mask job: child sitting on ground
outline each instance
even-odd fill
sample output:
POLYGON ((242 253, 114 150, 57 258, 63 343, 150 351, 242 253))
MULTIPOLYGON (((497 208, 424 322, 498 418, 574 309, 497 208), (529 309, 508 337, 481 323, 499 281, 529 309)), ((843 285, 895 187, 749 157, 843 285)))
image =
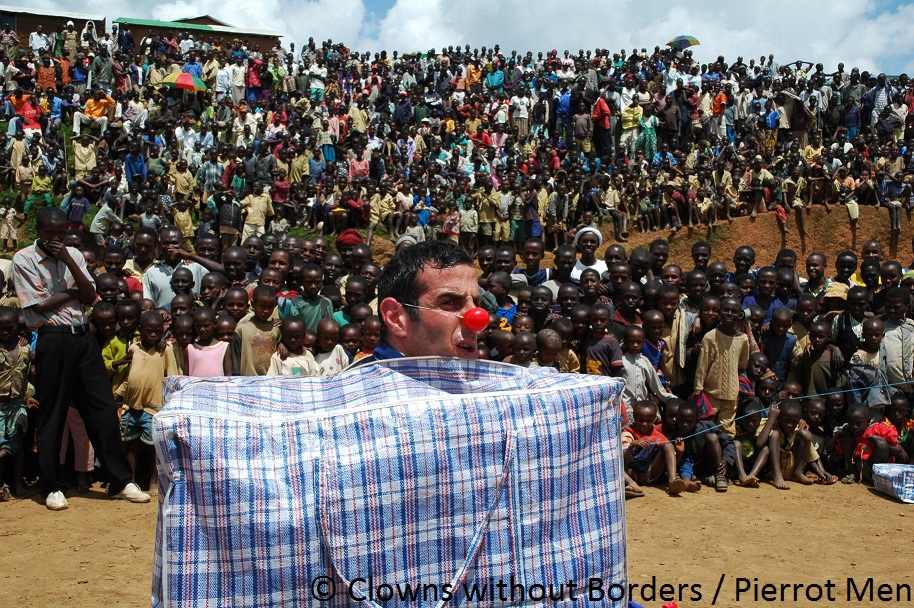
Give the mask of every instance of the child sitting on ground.
POLYGON ((898 432, 894 425, 886 419, 875 422, 871 420, 872 413, 864 404, 852 403, 847 409, 845 425, 836 431, 829 445, 829 453, 833 455, 831 462, 841 477, 842 483, 867 482, 872 480, 872 464, 892 462, 897 458, 906 455, 898 444, 898 432))
POLYGON ((314 376, 319 375, 318 366, 312 354, 304 349, 304 343, 306 331, 304 321, 298 317, 288 317, 283 320, 280 328, 282 343, 288 352, 288 356, 283 360, 278 352, 272 354, 267 375, 296 376, 314 376))
POLYGON ((152 436, 152 419, 163 404, 163 388, 165 377, 180 374, 171 344, 164 344, 165 322, 157 310, 142 313, 139 324, 139 342, 130 345, 128 352, 131 359, 127 377, 115 395, 122 398, 124 410, 121 421, 122 437, 133 467, 134 481, 144 492, 154 485, 155 466, 152 436))
POLYGON ((819 397, 809 398, 806 404, 806 411, 804 417, 810 433, 812 445, 820 455, 820 457, 827 459, 826 445, 832 434, 832 429, 829 429, 826 420, 826 410, 825 399, 819 397))
POLYGON ((676 418, 677 427, 674 435, 669 439, 678 439, 679 447, 683 452, 678 471, 680 476, 687 483, 686 491, 697 491, 691 481, 697 481, 713 487, 719 492, 726 492, 728 488, 728 478, 727 473, 730 467, 735 465, 735 446, 730 435, 720 432, 713 422, 699 419, 698 405, 690 402, 680 402, 676 418))
POLYGON ((735 484, 742 487, 759 488, 759 476, 768 462, 769 449, 766 441, 759 439, 757 432, 763 418, 764 408, 758 400, 751 399, 742 403, 738 412, 737 433, 734 439, 736 446, 736 453, 735 466, 737 477, 735 484))
POLYGON ((885 414, 886 418, 896 428, 898 445, 900 452, 896 457, 896 462, 906 464, 911 462, 912 447, 914 449, 914 421, 910 417, 909 401, 906 395, 899 390, 892 395, 890 403, 886 409, 885 414))
POLYGON ((805 485, 810 485, 815 480, 804 474, 804 470, 808 465, 822 483, 829 485, 838 481, 835 477, 826 473, 816 452, 811 446, 811 436, 802 419, 802 406, 797 399, 783 399, 779 406, 775 405, 769 408, 768 418, 758 432, 759 441, 768 441, 772 474, 772 482, 775 487, 782 490, 790 489, 785 480, 793 481, 805 485))
POLYGON ((686 401, 678 398, 668 400, 661 411, 661 422, 655 425, 667 438, 676 437, 678 425, 677 423, 679 406, 686 401))
POLYGON ((637 402, 631 408, 633 419, 632 425, 622 431, 622 443, 626 480, 626 497, 643 496, 640 486, 655 483, 666 473, 669 484, 667 490, 670 495, 677 495, 686 490, 686 482, 677 475, 677 455, 674 446, 655 425, 658 413, 656 404, 651 400, 637 402))

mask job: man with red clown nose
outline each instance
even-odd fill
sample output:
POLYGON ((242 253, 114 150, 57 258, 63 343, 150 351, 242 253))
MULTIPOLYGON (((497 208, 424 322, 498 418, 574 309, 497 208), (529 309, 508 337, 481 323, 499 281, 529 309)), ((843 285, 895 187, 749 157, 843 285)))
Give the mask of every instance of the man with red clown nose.
POLYGON ((429 356, 457 357, 469 359, 477 359, 477 334, 488 326, 488 313, 479 307, 480 294, 473 260, 466 251, 453 241, 425 241, 395 254, 381 272, 378 287, 378 312, 382 327, 382 340, 371 356, 359 360, 353 366, 360 366, 373 361, 404 357, 429 356))

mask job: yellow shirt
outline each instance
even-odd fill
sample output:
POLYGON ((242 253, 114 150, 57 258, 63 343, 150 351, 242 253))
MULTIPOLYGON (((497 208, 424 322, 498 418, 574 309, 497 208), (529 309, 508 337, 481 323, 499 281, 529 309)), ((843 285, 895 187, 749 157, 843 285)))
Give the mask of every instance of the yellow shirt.
POLYGON ((266 222, 266 217, 275 215, 271 198, 266 194, 262 194, 258 196, 251 194, 240 201, 241 208, 247 210, 247 215, 245 223, 257 226, 264 226, 266 222))
POLYGON ((154 415, 163 404, 163 386, 165 377, 172 375, 180 375, 180 371, 171 345, 166 345, 164 349, 160 350, 156 348, 146 349, 140 344, 132 344, 129 349, 133 354, 126 380, 119 390, 126 406, 135 410, 144 410, 154 415))
POLYGON ((175 207, 173 215, 174 222, 176 227, 181 230, 182 234, 186 238, 194 236, 194 227, 191 213, 189 208, 182 211, 176 208, 175 207))
POLYGON ((182 173, 176 173, 174 177, 175 190, 179 195, 188 196, 192 193, 195 183, 195 179, 193 175, 189 170, 182 173))

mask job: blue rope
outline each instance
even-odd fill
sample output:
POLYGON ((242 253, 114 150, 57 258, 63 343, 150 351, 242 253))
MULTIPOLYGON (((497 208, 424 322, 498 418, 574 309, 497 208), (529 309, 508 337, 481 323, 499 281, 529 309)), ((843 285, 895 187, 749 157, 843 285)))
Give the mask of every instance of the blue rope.
MULTIPOLYGON (((686 440, 720 428, 725 424, 761 413, 757 411, 736 417, 724 423, 717 424, 706 428, 687 436, 668 441, 667 443, 673 443, 679 439, 686 440)), ((808 399, 819 397, 823 397, 836 394, 842 394, 850 392, 854 392, 862 389, 843 389, 840 390, 816 394, 800 396, 796 397, 797 400, 808 399)), ((910 380, 901 382, 873 385, 867 389, 892 387, 902 385, 908 385, 913 383, 910 380)), ((770 410, 771 406, 763 410, 766 416, 770 410)), ((777 401, 772 405, 779 405, 782 401, 777 401)), ((661 446, 666 444, 657 444, 661 446)))

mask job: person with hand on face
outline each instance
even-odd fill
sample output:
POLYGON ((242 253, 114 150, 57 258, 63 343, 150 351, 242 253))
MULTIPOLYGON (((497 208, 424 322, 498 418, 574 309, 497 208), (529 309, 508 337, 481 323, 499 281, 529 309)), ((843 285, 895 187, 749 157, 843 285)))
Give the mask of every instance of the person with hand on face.
POLYGON ((171 277, 178 268, 187 268, 193 274, 193 284, 192 289, 194 293, 198 292, 201 284, 202 278, 208 271, 197 262, 184 262, 181 253, 188 254, 180 248, 184 241, 184 234, 176 227, 166 227, 160 232, 159 239, 161 253, 160 257, 161 261, 155 263, 146 270, 142 279, 144 296, 152 299, 156 307, 161 307, 171 302, 175 295, 171 285, 171 277))
POLYGON ((404 357, 427 356, 457 357, 475 360, 478 356, 477 333, 466 328, 461 317, 470 310, 479 306, 480 292, 473 260, 466 251, 451 241, 427 241, 397 252, 383 269, 378 286, 378 311, 382 326, 382 340, 371 356, 360 359, 354 365, 359 366, 381 360, 404 357))
POLYGON ((38 447, 41 487, 46 496, 45 503, 50 510, 62 510, 69 506, 64 493, 67 484, 58 476, 58 458, 64 425, 71 402, 75 404, 93 439, 93 445, 109 474, 108 496, 136 502, 149 502, 150 496, 131 483, 132 471, 121 444, 110 383, 98 342, 89 331, 86 307, 94 302, 96 295, 94 283, 87 272, 82 255, 75 249, 63 246, 67 225, 66 213, 55 207, 44 207, 37 213, 36 226, 39 237, 34 244, 17 252, 13 259, 12 276, 27 327, 38 332, 36 352, 36 397, 41 406, 38 433, 38 447))

